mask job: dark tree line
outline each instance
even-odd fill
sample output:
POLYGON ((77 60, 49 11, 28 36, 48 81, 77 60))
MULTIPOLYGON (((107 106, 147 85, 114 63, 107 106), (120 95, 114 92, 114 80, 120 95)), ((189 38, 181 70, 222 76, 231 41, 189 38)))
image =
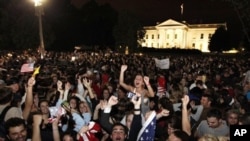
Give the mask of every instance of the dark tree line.
POLYGON ((222 26, 218 28, 212 36, 210 40, 209 46, 209 50, 212 52, 219 52, 221 53, 223 51, 227 51, 231 49, 232 47, 230 45, 230 40, 228 32, 225 28, 225 27, 222 26))
MULTIPOLYGON (((86 3, 80 8, 74 6, 67 0, 54 0, 52 1, 47 1, 44 5, 44 14, 42 18, 44 41, 46 50, 73 50, 75 46, 80 46, 82 45, 92 47, 97 47, 101 49, 109 48, 114 49, 118 46, 122 46, 137 47, 137 31, 143 27, 135 16, 127 11, 125 12, 119 12, 114 9, 108 4, 99 5, 95 0, 92 0, 86 3)), ((38 19, 35 14, 34 4, 25 0, 0 0, 0 49, 25 49, 29 48, 34 49, 38 47, 40 42, 39 40, 38 27, 38 19)), ((140 38, 143 38, 144 35, 142 31, 140 38)))

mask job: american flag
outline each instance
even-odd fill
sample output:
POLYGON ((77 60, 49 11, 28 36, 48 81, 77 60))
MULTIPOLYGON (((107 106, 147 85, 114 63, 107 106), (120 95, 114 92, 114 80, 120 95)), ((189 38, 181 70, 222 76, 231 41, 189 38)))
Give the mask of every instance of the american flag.
POLYGON ((34 63, 26 63, 24 64, 23 64, 20 71, 23 72, 32 72, 34 69, 34 63))
POLYGON ((181 15, 183 15, 184 4, 182 3, 180 7, 181 7, 181 15))
POLYGON ((143 125, 143 126, 138 135, 137 141, 154 141, 155 132, 156 126, 156 113, 157 112, 153 111, 143 125))

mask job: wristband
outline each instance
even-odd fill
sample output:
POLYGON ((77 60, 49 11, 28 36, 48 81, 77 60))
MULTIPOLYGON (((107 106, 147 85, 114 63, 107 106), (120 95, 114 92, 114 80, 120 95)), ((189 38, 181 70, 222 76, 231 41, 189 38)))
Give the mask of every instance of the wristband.
POLYGON ((142 109, 134 109, 134 111, 140 111, 142 109))

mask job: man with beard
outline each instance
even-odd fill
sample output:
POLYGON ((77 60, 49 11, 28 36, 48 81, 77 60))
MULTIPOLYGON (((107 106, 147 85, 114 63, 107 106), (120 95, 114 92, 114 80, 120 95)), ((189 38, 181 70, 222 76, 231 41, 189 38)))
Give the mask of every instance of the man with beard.
MULTIPOLYGON (((9 119, 5 122, 5 129, 7 132, 6 139, 4 139, 0 140, 1 141, 6 141, 4 140, 11 141, 42 141, 41 135, 41 131, 40 127, 43 121, 42 115, 40 114, 34 114, 32 118, 33 118, 32 127, 32 137, 30 138, 28 138, 27 131, 27 125, 24 119, 18 117, 14 117, 9 119)), ((54 141, 60 141, 60 137, 58 129, 58 123, 60 119, 60 116, 59 116, 53 121, 52 126, 53 130, 52 132, 54 141)))
MULTIPOLYGON (((28 140, 27 137, 27 126, 24 119, 18 117, 14 117, 9 119, 5 122, 5 128, 7 132, 7 137, 9 141, 24 141, 28 140)), ((33 118, 33 122, 32 129, 33 127, 32 137, 31 141, 41 141, 40 129, 40 125, 42 121, 42 116, 40 115, 34 115, 33 118)))

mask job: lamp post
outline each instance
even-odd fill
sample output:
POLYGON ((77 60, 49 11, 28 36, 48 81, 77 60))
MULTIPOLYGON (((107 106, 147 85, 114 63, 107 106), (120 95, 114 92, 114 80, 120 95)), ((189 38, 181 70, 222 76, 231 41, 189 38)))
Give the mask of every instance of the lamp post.
POLYGON ((44 13, 42 5, 42 0, 34 0, 34 4, 36 12, 36 16, 38 16, 39 27, 39 31, 40 45, 41 58, 43 59, 45 51, 44 43, 43 34, 42 20, 42 16, 44 13))

